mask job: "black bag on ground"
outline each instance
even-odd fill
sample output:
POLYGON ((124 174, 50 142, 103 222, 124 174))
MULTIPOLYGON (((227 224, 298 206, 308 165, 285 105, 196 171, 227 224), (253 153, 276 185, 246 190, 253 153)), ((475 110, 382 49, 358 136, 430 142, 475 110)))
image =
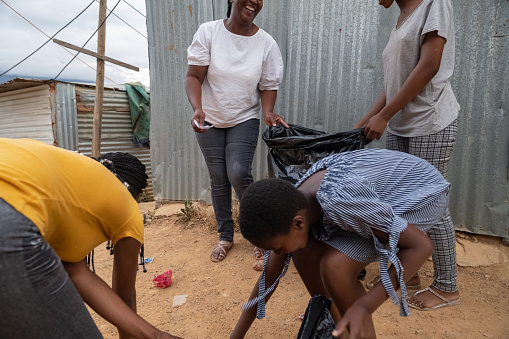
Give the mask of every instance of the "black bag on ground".
POLYGON ((268 148, 268 165, 269 177, 272 177, 284 179, 294 184, 302 177, 311 166, 319 160, 333 154, 341 152, 361 149, 370 142, 363 134, 363 128, 358 129, 345 132, 333 133, 327 133, 292 124, 289 124, 290 128, 286 128, 280 124, 275 126, 269 126, 264 132, 262 137, 268 148))
POLYGON ((298 333, 297 339, 333 339, 332 332, 335 328, 335 324, 329 311, 332 303, 330 299, 323 296, 318 295, 311 297, 298 333))

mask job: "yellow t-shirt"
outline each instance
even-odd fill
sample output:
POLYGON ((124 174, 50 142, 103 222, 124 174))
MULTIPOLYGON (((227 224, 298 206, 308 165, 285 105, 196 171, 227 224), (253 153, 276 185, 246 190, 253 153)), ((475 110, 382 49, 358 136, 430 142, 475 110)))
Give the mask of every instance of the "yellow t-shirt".
POLYGON ((143 244, 143 221, 136 202, 126 188, 108 169, 98 162, 86 156, 37 141, 25 139, 10 139, 0 138, 0 197, 33 222, 39 229, 43 237, 54 249, 63 261, 74 262, 84 259, 91 250, 107 240, 112 240, 114 244, 123 237, 131 237, 143 244))

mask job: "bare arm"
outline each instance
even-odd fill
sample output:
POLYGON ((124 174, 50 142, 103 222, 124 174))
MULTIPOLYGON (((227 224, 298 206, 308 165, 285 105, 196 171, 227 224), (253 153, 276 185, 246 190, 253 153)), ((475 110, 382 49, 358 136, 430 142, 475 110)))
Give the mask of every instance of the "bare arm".
POLYGON ((378 97, 373 105, 363 118, 352 128, 355 129, 363 127, 365 127, 364 126, 370 118, 377 114, 385 107, 386 103, 386 92, 382 91, 378 97))
MULTIPOLYGON (((132 238, 122 238, 115 244, 114 253, 114 258, 112 280, 112 289, 135 313, 137 312, 136 305, 136 293, 135 286, 137 271, 137 265, 138 255, 141 245, 138 241, 132 238)), ((132 338, 123 330, 119 326, 119 338, 123 339, 132 338)))
POLYGON ((262 112, 264 119, 265 123, 269 126, 275 126, 278 124, 283 124, 287 128, 289 127, 283 119, 282 117, 274 113, 273 112, 277 96, 277 91, 273 90, 260 91, 261 95, 262 112))
POLYGON ((135 297, 135 282, 137 263, 137 256, 141 244, 133 238, 125 238, 118 241, 115 247, 115 258, 113 276, 113 286, 117 285, 118 294, 101 279, 88 268, 85 260, 75 263, 62 262, 71 280, 85 302, 101 316, 119 329, 120 338, 126 338, 130 336, 137 338, 177 338, 169 334, 163 333, 136 314, 135 297))
POLYGON ((368 139, 380 139, 386 127, 389 120, 419 94, 433 78, 437 73, 440 67, 442 55, 446 40, 438 35, 436 31, 426 34, 421 48, 420 59, 416 66, 395 97, 389 102, 377 113, 366 121, 365 126, 365 134, 368 139))
POLYGON ((208 66, 203 66, 189 65, 185 80, 185 88, 188 99, 193 109, 194 114, 191 120, 191 126, 195 132, 202 133, 206 131, 206 130, 201 129, 194 124, 193 121, 194 120, 198 121, 199 126, 203 126, 205 118, 205 114, 202 108, 202 91, 201 87, 202 85, 208 70, 208 66))
MULTIPOLYGON (((338 336, 345 331, 348 325, 350 332, 350 339, 361 338, 373 338, 377 335, 375 335, 371 320, 371 315, 388 297, 388 295, 381 281, 380 281, 368 292, 354 302, 348 309, 341 320, 337 323, 336 330, 332 332, 334 336, 338 336)), ((404 269, 403 276, 404 281, 408 281, 413 276, 429 257, 433 251, 433 244, 426 234, 418 229, 414 225, 409 224, 406 230, 401 233, 398 243, 399 250, 397 255, 404 269)), ((393 286, 397 289, 399 285, 395 268, 391 267, 389 272, 393 286)), ((388 242, 388 235, 380 231, 373 229, 374 234, 383 242, 388 242)))
MULTIPOLYGON (((286 258, 286 254, 277 254, 271 251, 267 265, 266 276, 266 287, 271 286, 276 280, 283 270, 286 258)), ((256 317, 257 310, 256 305, 244 311, 243 311, 230 337, 232 339, 239 338, 243 338, 246 334, 256 317)), ((250 300, 258 296, 259 280, 258 280, 253 289, 249 299, 250 300)), ((275 290, 275 289, 266 297, 265 301, 268 301, 275 290)))

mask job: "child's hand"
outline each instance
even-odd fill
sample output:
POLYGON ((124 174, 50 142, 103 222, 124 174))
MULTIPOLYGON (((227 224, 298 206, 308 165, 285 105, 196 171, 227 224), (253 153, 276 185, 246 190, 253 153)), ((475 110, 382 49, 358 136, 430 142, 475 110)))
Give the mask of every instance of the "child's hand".
POLYGON ((376 334, 371 314, 369 311, 357 302, 349 308, 341 319, 336 325, 336 329, 332 333, 333 337, 338 337, 345 332, 348 326, 350 336, 349 339, 371 339, 376 338, 376 334))

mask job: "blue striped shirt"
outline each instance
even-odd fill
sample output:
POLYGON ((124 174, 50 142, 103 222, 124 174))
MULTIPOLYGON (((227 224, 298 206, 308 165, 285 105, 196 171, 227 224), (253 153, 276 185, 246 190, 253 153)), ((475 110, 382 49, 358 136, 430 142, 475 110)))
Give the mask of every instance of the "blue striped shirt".
POLYGON ((381 280, 389 296, 395 304, 400 304, 400 314, 405 316, 409 314, 408 306, 406 302, 406 286, 403 279, 403 268, 397 256, 399 236, 406 228, 409 222, 425 232, 439 221, 444 214, 448 204, 448 194, 450 186, 437 169, 424 160, 409 154, 383 149, 363 149, 333 155, 323 159, 314 164, 296 185, 297 187, 308 178, 319 170, 327 169, 317 193, 317 199, 323 211, 323 222, 312 227, 311 231, 318 240, 325 242, 355 260, 362 262, 380 261, 381 280), (400 301, 388 274, 389 260, 395 268, 401 289, 400 301), (373 235, 372 228, 386 233, 390 236, 387 244, 382 243, 373 235))

